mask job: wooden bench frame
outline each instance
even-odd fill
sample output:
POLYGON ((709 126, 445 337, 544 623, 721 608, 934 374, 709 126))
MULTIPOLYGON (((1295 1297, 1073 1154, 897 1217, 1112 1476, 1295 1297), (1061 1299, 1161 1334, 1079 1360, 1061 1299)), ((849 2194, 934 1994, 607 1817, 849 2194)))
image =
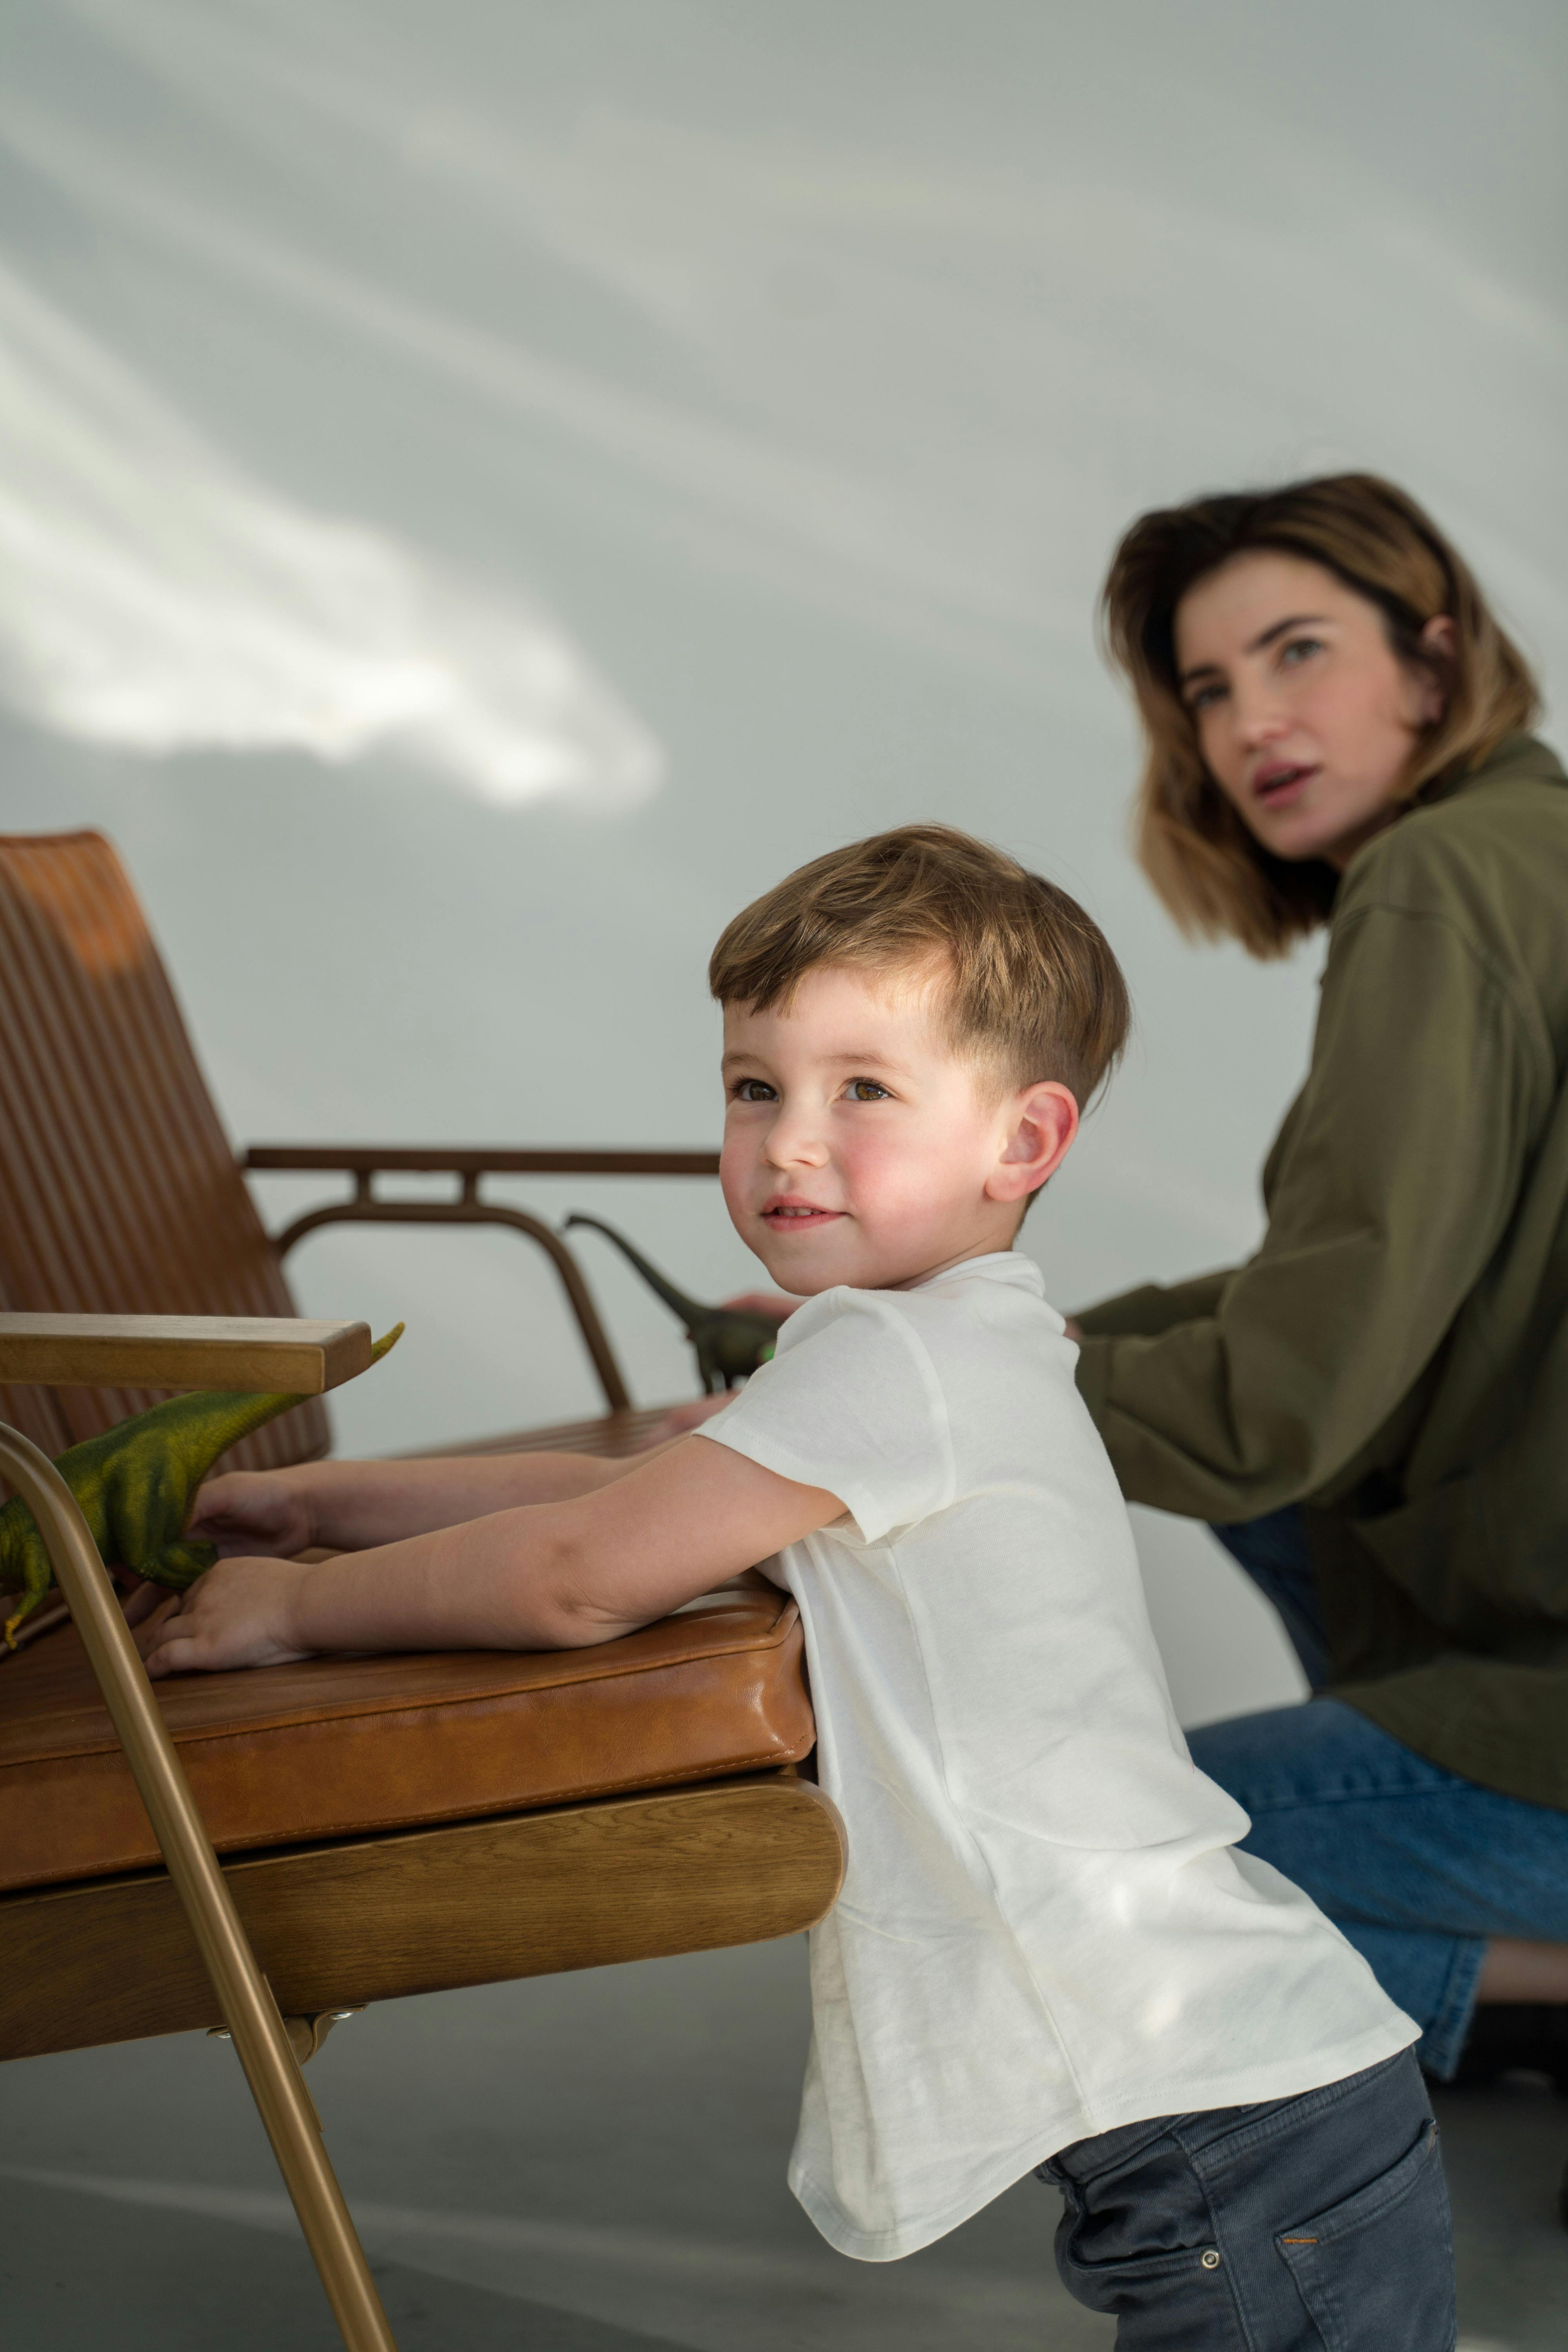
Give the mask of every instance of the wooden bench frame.
POLYGON ((343 1174, 353 1178, 354 1190, 347 1200, 327 1203, 300 1214, 271 1239, 280 1263, 307 1234, 332 1223, 501 1225, 534 1241, 552 1259, 597 1376, 610 1416, 633 1412, 624 1374, 573 1252, 559 1234, 540 1219, 516 1207, 484 1197, 479 1187, 486 1175, 716 1176, 720 1156, 712 1150, 448 1147, 273 1145, 251 1147, 244 1156, 244 1168, 261 1173, 343 1174), (374 1191, 378 1175, 447 1174, 458 1180, 457 1197, 444 1201, 388 1199, 374 1191))
MULTIPOLYGON (((326 2148, 301 2069, 331 2021, 372 1999, 744 1942, 799 1931, 826 1915, 843 1877, 843 1832, 834 1809, 810 1784, 784 1772, 217 1861, 104 1564, 65 1479, 32 1441, 0 1423, 0 1472, 33 1510, 167 1867, 0 1897, 0 1980, 14 1991, 8 2015, 0 2016, 0 2054, 17 2056, 205 2025, 232 2038, 348 2352, 396 2352, 393 2336, 326 2148), (461 1898, 483 1884, 481 1911, 461 1898)), ((156 1385, 191 1386, 193 1367, 235 1389, 271 1387, 281 1346, 313 1394, 354 1372, 369 1356, 366 1327, 143 1318, 11 1316, 0 1319, 0 1381, 37 1378, 92 1383, 111 1351, 156 1385)))

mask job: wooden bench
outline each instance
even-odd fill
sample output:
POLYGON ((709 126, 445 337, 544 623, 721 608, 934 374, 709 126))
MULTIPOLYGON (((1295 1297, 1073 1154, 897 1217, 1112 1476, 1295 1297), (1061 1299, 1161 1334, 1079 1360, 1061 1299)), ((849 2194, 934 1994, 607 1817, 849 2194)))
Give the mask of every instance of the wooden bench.
POLYGON ((643 1441, 658 1410, 637 1412, 572 1250, 546 1223, 482 1189, 492 1177, 535 1174, 713 1176, 718 1155, 701 1150, 273 1144, 250 1150, 245 1166, 346 1179, 350 1191, 268 1234, 222 1127, 130 878, 100 834, 0 837, 0 1478, 25 1494, 47 1535, 72 1620, 0 1664, 0 2057, 220 2024, 232 2033, 343 2336, 355 2352, 386 2352, 392 2342, 299 2071, 332 2018, 379 1998, 792 1934, 819 1919, 835 1899, 844 1861, 837 1817, 796 1769, 813 1738, 794 1606, 763 1580, 744 1580, 657 1626, 575 1658, 464 1656, 320 1661, 260 1673, 148 1684, 107 1575, 51 1458, 179 1388, 287 1389, 306 1400, 231 1451, 224 1466, 278 1467, 326 1451, 325 1392, 365 1365, 369 1331, 300 1322, 281 1268, 286 1252, 327 1223, 502 1224, 549 1254, 597 1377, 605 1414, 444 1452, 557 1446, 621 1454, 643 1441), (380 1178, 447 1172, 450 1199, 387 1200, 380 1178))
MULTIPOLYGON (((0 1472, 25 1496, 45 1538, 75 1624, 0 1668, 0 2058, 209 2026, 233 2037, 345 2342, 355 2352, 395 2352, 300 2071, 331 2022, 376 1999, 761 1939, 813 1926, 835 1900, 843 1872, 843 1832, 833 1809, 795 1769, 814 1738, 795 1604, 765 1579, 750 1575, 621 1640, 580 1652, 322 1658, 253 1672, 149 1684, 109 1576, 64 1480, 31 1440, 0 1425, 0 1472)), ((281 1371, 316 1394, 369 1360, 364 1326, 10 1314, 0 1317, 0 1381, 132 1378, 179 1389, 199 1372, 234 1388, 271 1386, 281 1371)))

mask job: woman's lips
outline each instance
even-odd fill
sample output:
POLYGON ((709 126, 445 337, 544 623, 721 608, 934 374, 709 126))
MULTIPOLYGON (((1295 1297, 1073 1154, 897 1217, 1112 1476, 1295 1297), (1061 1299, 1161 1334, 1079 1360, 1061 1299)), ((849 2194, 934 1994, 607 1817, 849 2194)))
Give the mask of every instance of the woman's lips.
POLYGON ((1268 808, 1273 809, 1289 806, 1300 798, 1318 772, 1315 765, 1280 763, 1260 771, 1253 784, 1253 795, 1268 808))

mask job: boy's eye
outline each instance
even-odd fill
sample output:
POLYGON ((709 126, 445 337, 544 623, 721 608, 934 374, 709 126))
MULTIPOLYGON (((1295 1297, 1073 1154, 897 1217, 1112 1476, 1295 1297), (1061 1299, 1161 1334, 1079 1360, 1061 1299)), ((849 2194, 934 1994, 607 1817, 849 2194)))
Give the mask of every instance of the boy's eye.
POLYGON ((889 1090, 874 1081, 863 1078, 857 1078, 848 1082, 846 1091, 848 1099, 859 1102, 868 1102, 889 1098, 889 1090))
POLYGON ((731 1091, 734 1099, 742 1102, 757 1103, 776 1100, 776 1090, 761 1079, 742 1079, 736 1082, 731 1091))

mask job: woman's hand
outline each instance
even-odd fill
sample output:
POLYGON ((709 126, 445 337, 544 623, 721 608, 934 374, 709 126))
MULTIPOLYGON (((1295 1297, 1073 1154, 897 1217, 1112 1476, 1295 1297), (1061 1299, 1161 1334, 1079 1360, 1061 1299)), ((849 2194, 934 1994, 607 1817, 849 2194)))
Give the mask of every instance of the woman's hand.
POLYGON ((216 1671, 268 1665, 293 1661, 311 1654, 291 1638, 291 1606, 300 1580, 310 1572, 301 1563, 260 1558, 234 1558, 216 1564, 153 1621, 142 1644, 148 1675, 154 1679, 186 1671, 216 1671))
POLYGON ((1084 1334, 1080 1325, 1075 1318, 1069 1317, 1064 1319, 1065 1336, 1076 1343, 1083 1339, 1084 1334))
POLYGON ((301 1485, 289 1470, 268 1472, 229 1472, 207 1480, 198 1491, 185 1534, 191 1538, 215 1543, 223 1558, 268 1556, 288 1559, 318 1544, 315 1516, 301 1485))
POLYGON ((760 1291, 737 1295, 721 1302, 725 1308, 770 1319, 781 1324, 795 1313, 803 1301, 799 1297, 774 1291, 760 1291))
MULTIPOLYGON (((701 1426, 733 1400, 734 1391, 722 1391, 672 1406, 637 1449, 639 1453, 662 1445, 701 1426)), ((801 1299, 778 1291, 743 1293, 721 1302, 727 1308, 784 1323, 803 1303, 801 1299)))

